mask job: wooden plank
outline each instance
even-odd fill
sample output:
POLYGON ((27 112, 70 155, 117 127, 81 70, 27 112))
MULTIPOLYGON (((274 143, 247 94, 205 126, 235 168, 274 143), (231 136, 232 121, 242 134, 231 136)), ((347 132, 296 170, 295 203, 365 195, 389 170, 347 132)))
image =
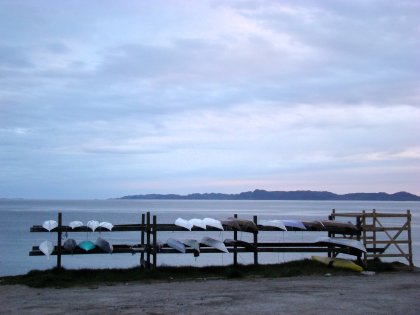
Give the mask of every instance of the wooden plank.
MULTIPOLYGON (((372 241, 368 240, 367 239, 366 244, 388 244, 391 242, 388 240, 382 240, 372 241)), ((411 242, 408 240, 396 240, 391 243, 404 244, 408 244, 411 242)))
POLYGON ((156 269, 157 265, 157 233, 156 229, 157 221, 156 215, 153 215, 152 235, 153 235, 153 269, 156 269))
POLYGON ((410 269, 411 270, 413 270, 414 266, 413 261, 412 242, 411 233, 411 214, 410 210, 407 210, 407 235, 409 243, 408 244, 408 258, 410 269))
MULTIPOLYGON (((258 265, 258 234, 259 233, 255 232, 253 234, 254 257, 254 265, 258 265)), ((253 221, 255 224, 256 225, 258 224, 257 217, 258 216, 253 216, 253 221)))
MULTIPOLYGON (((140 267, 145 267, 144 254, 144 250, 140 255, 140 267)), ((141 231, 141 246, 144 246, 145 242, 145 231, 143 228, 141 231)), ((145 227, 145 215, 146 214, 142 213, 141 218, 141 226, 145 227)))
POLYGON ((147 212, 146 215, 146 247, 147 251, 146 252, 147 268, 150 269, 150 212, 147 212))

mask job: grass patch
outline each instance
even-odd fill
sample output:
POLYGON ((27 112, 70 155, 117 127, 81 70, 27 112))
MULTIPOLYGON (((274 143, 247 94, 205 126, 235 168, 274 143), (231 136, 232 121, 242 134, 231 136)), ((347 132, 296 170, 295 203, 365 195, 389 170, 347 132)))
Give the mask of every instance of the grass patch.
MULTIPOLYGON (((174 267, 162 266, 155 270, 151 270, 141 269, 137 267, 128 269, 82 269, 70 270, 56 268, 43 271, 35 270, 31 271, 24 275, 12 276, 0 278, 0 284, 4 285, 13 284, 21 284, 38 288, 51 287, 62 288, 76 286, 88 286, 100 284, 110 285, 118 283, 123 283, 135 281, 147 282, 159 280, 162 281, 178 281, 198 279, 216 279, 254 278, 259 277, 271 278, 316 275, 323 275, 327 273, 334 275, 350 275, 356 273, 350 270, 331 268, 318 262, 307 259, 287 262, 282 264, 260 265, 256 266, 252 265, 224 266, 190 267, 174 267)), ((368 266, 368 270, 379 271, 396 271, 395 263, 383 263, 379 261, 371 261, 368 266)))

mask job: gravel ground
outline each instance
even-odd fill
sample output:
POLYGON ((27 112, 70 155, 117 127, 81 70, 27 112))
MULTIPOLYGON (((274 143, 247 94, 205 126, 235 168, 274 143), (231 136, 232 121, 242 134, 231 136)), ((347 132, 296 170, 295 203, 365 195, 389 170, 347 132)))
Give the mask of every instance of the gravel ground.
POLYGON ((341 314, 420 314, 420 272, 399 272, 366 276, 359 275, 351 276, 338 276, 328 277, 322 276, 267 279, 233 280, 200 280, 177 282, 134 283, 58 289, 36 289, 18 285, 0 286, 0 314, 177 314, 341 314))

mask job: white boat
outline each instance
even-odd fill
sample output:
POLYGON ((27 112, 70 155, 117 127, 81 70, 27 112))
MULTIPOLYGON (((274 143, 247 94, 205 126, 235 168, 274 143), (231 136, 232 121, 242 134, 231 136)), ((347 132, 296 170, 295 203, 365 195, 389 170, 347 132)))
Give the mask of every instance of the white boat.
POLYGON ((182 253, 185 253, 186 251, 185 245, 181 242, 178 240, 171 238, 169 238, 166 242, 167 245, 172 248, 182 253))
POLYGON ((54 220, 48 220, 43 222, 42 227, 49 231, 53 230, 53 229, 58 227, 58 223, 54 220))
POLYGON ((317 239, 317 242, 322 242, 334 244, 341 245, 357 249, 363 252, 366 252, 366 249, 362 242, 353 239, 339 238, 325 237, 321 237, 317 239))
POLYGON ((281 220, 285 226, 286 227, 297 228, 302 230, 306 230, 306 228, 304 224, 300 221, 294 220, 281 220))
POLYGON ((112 226, 114 225, 108 222, 100 222, 99 225, 99 227, 101 227, 109 230, 110 232, 114 226, 112 226))
POLYGON ((200 228, 204 230, 206 230, 206 225, 203 221, 203 220, 197 218, 193 218, 188 221, 192 226, 195 226, 200 228))
POLYGON ((274 227, 280 229, 284 231, 288 230, 287 229, 285 225, 282 220, 262 220, 258 223, 263 226, 274 227))
POLYGON ((174 223, 176 225, 184 228, 191 231, 192 227, 192 224, 189 223, 189 221, 181 218, 177 218, 174 223))
POLYGON ((45 240, 39 246, 39 250, 46 255, 49 260, 51 255, 54 249, 54 246, 51 241, 45 240))
POLYGON ((89 227, 93 232, 97 229, 95 228, 98 228, 100 223, 98 221, 94 220, 91 220, 87 222, 87 227, 89 227))
POLYGON ((185 239, 180 241, 185 245, 188 246, 194 250, 194 255, 195 257, 199 256, 200 252, 200 246, 198 241, 194 239, 185 239))
POLYGON ((109 242, 104 239, 100 237, 98 237, 95 243, 95 245, 105 252, 110 253, 114 252, 113 251, 113 247, 109 242))
POLYGON ((227 253, 229 253, 224 243, 218 240, 208 237, 203 237, 200 242, 201 243, 214 248, 220 251, 227 253))
POLYGON ((222 231, 224 230, 222 225, 221 222, 221 221, 211 218, 204 218, 202 221, 206 226, 210 226, 218 229, 222 231))
POLYGON ((69 225, 72 229, 76 229, 74 228, 80 227, 84 225, 83 222, 79 221, 73 221, 69 223, 69 225))

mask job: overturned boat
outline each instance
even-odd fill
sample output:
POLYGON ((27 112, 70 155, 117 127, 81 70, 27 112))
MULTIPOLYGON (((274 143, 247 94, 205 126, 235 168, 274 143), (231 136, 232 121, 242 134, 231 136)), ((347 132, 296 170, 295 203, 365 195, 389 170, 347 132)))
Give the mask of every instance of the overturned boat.
POLYGON ((224 243, 218 240, 208 237, 203 237, 200 241, 200 243, 204 244, 210 247, 212 247, 220 251, 225 253, 229 253, 224 243))
POLYGON ((95 243, 97 247, 101 249, 103 251, 107 253, 112 253, 113 251, 113 247, 109 242, 104 239, 100 237, 98 237, 95 243))

